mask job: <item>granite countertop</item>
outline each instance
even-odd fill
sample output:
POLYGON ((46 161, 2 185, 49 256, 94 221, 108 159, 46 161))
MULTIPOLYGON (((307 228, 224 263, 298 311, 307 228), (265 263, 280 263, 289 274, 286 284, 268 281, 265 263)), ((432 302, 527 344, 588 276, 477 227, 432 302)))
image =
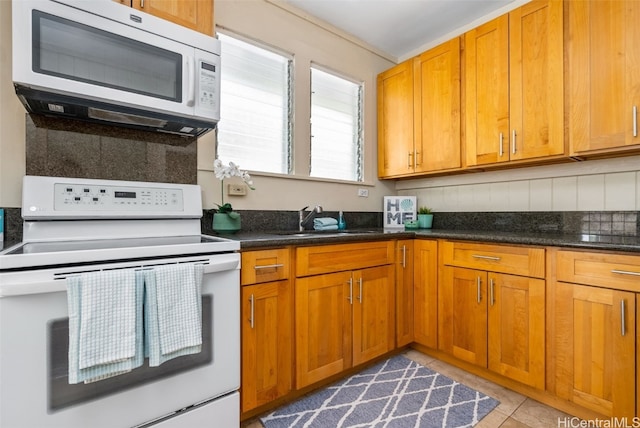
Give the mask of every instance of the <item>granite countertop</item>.
POLYGON ((423 230, 387 230, 380 229, 370 229, 323 232, 306 231, 302 232, 243 232, 233 235, 225 235, 226 238, 240 241, 241 249, 253 249, 295 245, 295 246, 395 239, 430 238, 437 238, 496 243, 548 246, 617 251, 640 252, 640 237, 634 236, 565 234, 555 233, 505 232, 437 229, 423 230))

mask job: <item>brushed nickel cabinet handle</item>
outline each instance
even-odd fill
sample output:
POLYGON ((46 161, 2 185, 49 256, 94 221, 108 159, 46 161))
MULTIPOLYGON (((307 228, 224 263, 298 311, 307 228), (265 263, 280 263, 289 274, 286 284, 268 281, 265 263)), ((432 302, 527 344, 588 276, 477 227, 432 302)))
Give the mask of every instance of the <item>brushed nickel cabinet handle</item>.
POLYGON ((359 279, 359 294, 358 299, 361 304, 362 304, 363 298, 363 280, 361 276, 359 279))
POLYGON ((252 294, 249 299, 250 303, 250 326, 252 330, 254 327, 254 295, 252 294))
POLYGON ((412 168, 412 158, 413 154, 412 152, 408 152, 408 168, 412 168))
POLYGON ((636 276, 640 276, 640 272, 638 272, 619 270, 614 269, 610 271, 612 272, 610 273, 625 275, 636 276))
POLYGON ((418 159, 418 155, 421 155, 421 152, 416 151, 415 153, 414 160, 414 167, 416 167, 422 163, 422 156, 420 156, 420 160, 419 164, 417 160, 418 159))
POLYGON ((402 263, 402 267, 405 268, 406 268, 406 245, 403 245, 402 250, 403 254, 402 263))
POLYGON ((633 106, 632 110, 633 120, 633 137, 637 137, 638 136, 637 111, 637 106, 633 106))
POLYGON ((258 265, 254 266, 255 271, 256 270, 274 268, 279 268, 284 266, 284 264, 272 264, 270 265, 258 265))
POLYGON ((503 141, 504 137, 502 132, 500 132, 499 137, 499 157, 503 157, 504 152, 503 147, 503 141))
POLYGON ((494 306, 495 301, 494 286, 494 280, 492 279, 491 278, 489 282, 490 288, 490 305, 493 306, 494 306))
POLYGON ((473 254, 472 257, 477 259, 490 260, 495 261, 499 261, 502 259, 499 257, 489 256, 477 255, 473 254))
POLYGON ((477 303, 481 303, 481 279, 478 275, 477 280, 477 303))
POLYGON ((517 134, 515 128, 512 132, 512 153, 515 154, 516 154, 517 149, 516 151, 517 144, 516 143, 516 138, 517 134))
POLYGON ((353 280, 351 277, 348 282, 349 284, 349 298, 348 296, 347 301, 348 299, 350 304, 353 304, 353 280))
POLYGON ((626 322, 625 320, 626 316, 626 312, 625 301, 624 299, 620 301, 621 305, 621 335, 624 336, 626 335, 626 322))

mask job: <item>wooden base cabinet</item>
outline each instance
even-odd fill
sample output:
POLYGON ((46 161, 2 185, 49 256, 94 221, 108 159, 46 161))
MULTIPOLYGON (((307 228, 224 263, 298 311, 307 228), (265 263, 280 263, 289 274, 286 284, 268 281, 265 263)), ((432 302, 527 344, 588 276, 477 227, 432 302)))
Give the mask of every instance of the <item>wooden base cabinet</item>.
POLYGON ((438 243, 434 240, 426 240, 416 239, 414 243, 414 299, 413 303, 414 321, 414 332, 415 342, 419 344, 433 349, 437 349, 438 319, 438 305, 437 301, 438 291, 438 276, 437 272, 438 268, 438 256, 437 252, 438 248, 438 243))
POLYGON ((553 388, 556 395, 607 417, 632 417, 637 415, 635 381, 637 374, 636 352, 638 328, 637 298, 640 287, 637 279, 640 274, 640 257, 636 256, 561 250, 557 252, 557 281, 552 286, 552 296, 555 306, 552 316, 554 353, 557 357, 555 364, 553 388))
POLYGON ((309 385, 390 351, 394 348, 395 334, 395 289, 393 285, 393 264, 348 272, 340 272, 296 279, 295 315, 296 341, 296 379, 298 388, 309 385))
POLYGON ((241 388, 241 411, 245 413, 285 395, 292 391, 293 323, 292 290, 290 278, 290 252, 288 248, 242 252, 241 288, 241 331, 242 337, 241 388))
POLYGON ((441 263, 438 293, 438 348, 459 359, 480 366, 527 385, 540 389, 545 388, 545 310, 544 249, 536 248, 443 241, 440 245, 441 263))
POLYGON ((400 347, 408 345, 414 341, 414 303, 415 299, 414 295, 414 240, 398 240, 396 250, 396 347, 400 347))
POLYGON ((288 394, 292 387, 292 322, 291 289, 289 280, 242 287, 242 411, 246 412, 288 394))

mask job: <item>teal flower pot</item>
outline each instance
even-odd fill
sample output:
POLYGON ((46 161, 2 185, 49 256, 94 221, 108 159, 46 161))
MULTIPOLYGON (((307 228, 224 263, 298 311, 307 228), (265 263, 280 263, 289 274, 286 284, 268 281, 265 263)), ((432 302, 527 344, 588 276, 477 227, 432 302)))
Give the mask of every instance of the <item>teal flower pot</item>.
POLYGON ((431 229, 432 227, 433 218, 433 214, 418 214, 418 227, 422 229, 431 229))
POLYGON ((212 228, 216 233, 224 234, 235 233, 241 229, 241 218, 239 214, 234 212, 229 213, 215 213, 213 216, 212 228))

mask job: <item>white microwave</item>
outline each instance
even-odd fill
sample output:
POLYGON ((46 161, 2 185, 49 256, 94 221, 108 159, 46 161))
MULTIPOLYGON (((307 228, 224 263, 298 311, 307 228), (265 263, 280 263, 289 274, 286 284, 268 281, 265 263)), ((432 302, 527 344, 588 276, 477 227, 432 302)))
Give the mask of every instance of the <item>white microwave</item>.
POLYGON ((215 128, 220 116, 220 43, 217 39, 109 0, 13 0, 12 7, 13 82, 18 96, 29 112, 53 116, 190 136, 197 136, 215 128))

